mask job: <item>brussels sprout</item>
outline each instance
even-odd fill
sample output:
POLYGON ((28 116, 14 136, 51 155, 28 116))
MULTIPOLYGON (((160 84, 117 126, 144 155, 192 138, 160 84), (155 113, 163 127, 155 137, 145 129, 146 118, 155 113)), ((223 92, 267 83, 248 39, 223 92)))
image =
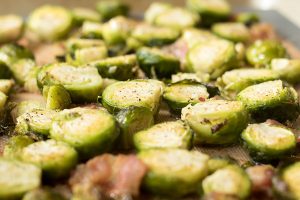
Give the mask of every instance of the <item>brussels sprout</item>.
POLYGON ((290 59, 280 58, 278 59, 272 59, 270 66, 270 68, 274 71, 279 74, 280 78, 290 83, 296 83, 300 82, 300 78, 299 80, 300 74, 300 59, 290 59))
POLYGON ((168 103, 169 107, 174 111, 180 113, 181 109, 189 104, 196 104, 196 103, 204 101, 209 98, 210 95, 206 87, 202 84, 197 82, 191 81, 183 81, 175 83, 174 83, 165 88, 163 96, 164 100, 168 103))
POLYGON ((230 41, 237 42, 247 42, 250 38, 250 33, 248 29, 244 24, 235 22, 227 22, 225 23, 217 23, 212 26, 212 31, 217 35, 225 39, 232 40, 230 41))
POLYGON ((65 44, 66 48, 69 53, 73 53, 76 51, 74 50, 80 49, 92 47, 100 47, 105 46, 105 43, 101 40, 97 39, 93 39, 71 38, 72 39, 68 39, 65 44))
POLYGON ((8 79, 12 77, 12 74, 10 68, 5 63, 1 61, 1 51, 0 54, 0 79, 8 79))
POLYGON ((51 110, 41 109, 33 109, 32 111, 28 112, 27 112, 23 114, 17 118, 17 125, 16 123, 15 131, 20 134, 25 134, 29 132, 32 132, 44 135, 49 135, 49 133, 53 119, 57 113, 57 112, 51 110))
POLYGON ((17 83, 18 83, 21 85, 23 85, 24 84, 27 77, 31 70, 36 67, 35 61, 29 58, 23 58, 25 59, 20 59, 15 62, 10 66, 10 70, 12 71, 13 76, 17 83))
POLYGON ((260 21, 259 16, 258 17, 255 13, 243 12, 242 13, 238 13, 236 17, 236 21, 244 24, 248 26, 258 22, 260 21))
POLYGON ((181 118, 188 123, 195 133, 194 138, 194 142, 197 144, 230 144, 236 141, 244 128, 246 128, 248 121, 248 113, 242 103, 237 101, 215 100, 209 100, 207 101, 198 103, 194 105, 189 105, 182 110, 182 114, 181 118))
POLYGON ((153 114, 148 108, 142 107, 131 106, 127 108, 120 110, 116 116, 116 120, 117 120, 121 130, 121 133, 119 137, 119 142, 121 145, 123 149, 130 149, 133 145, 133 138, 134 134, 151 126, 154 124, 154 119, 153 114))
POLYGON ((51 64, 53 65, 44 66, 39 72, 37 76, 37 82, 39 87, 55 85, 59 84, 63 86, 69 93, 72 99, 72 102, 91 102, 96 101, 97 97, 100 93, 102 85, 102 78, 98 73, 96 68, 90 66, 82 67, 76 67, 66 63, 51 64))
POLYGON ((36 78, 38 73, 40 69, 39 67, 35 67, 31 69, 26 76, 24 84, 23 88, 24 86, 25 91, 32 93, 38 93, 40 92, 39 88, 37 84, 37 80, 36 78))
POLYGON ((153 2, 153 4, 152 2, 146 11, 145 11, 144 15, 145 21, 151 24, 154 24, 155 20, 157 16, 163 13, 173 7, 169 4, 168 3, 158 2, 153 2))
POLYGON ((217 84, 224 95, 230 98, 235 98, 236 95, 241 91, 247 87, 256 84, 264 82, 278 79, 280 77, 274 71, 267 69, 258 69, 248 68, 244 68, 242 69, 236 69, 229 71, 225 72, 222 76, 217 79, 217 84))
POLYGON ((217 22, 226 20, 229 16, 231 12, 231 10, 230 6, 226 0, 188 0, 187 3, 187 7, 192 10, 200 14, 201 15, 202 23, 205 26, 209 26, 214 23, 217 22))
POLYGON ((189 71, 194 72, 198 72, 209 73, 211 78, 215 79, 221 75, 227 70, 234 66, 234 61, 236 61, 236 54, 234 44, 228 41, 219 39, 221 40, 210 40, 204 43, 201 43, 195 46, 191 49, 188 52, 187 58, 188 62, 189 71))
POLYGON ((66 58, 67 62, 76 65, 82 65, 93 61, 100 60, 107 57, 108 55, 108 51, 106 47, 104 46, 98 46, 94 47, 90 47, 78 49, 76 50, 68 56, 66 58))
POLYGON ((115 83, 109 86, 103 91, 102 96, 102 103, 111 113, 115 113, 122 109, 126 108, 130 106, 134 106, 145 107, 151 110, 154 114, 157 112, 161 97, 162 93, 162 86, 161 82, 152 80, 134 80, 130 81, 123 81, 115 83))
POLYGON ((37 188, 39 189, 35 189, 28 192, 23 196, 22 200, 65 200, 65 198, 60 195, 60 194, 48 188, 37 188))
POLYGON ((135 21, 132 20, 124 17, 123 16, 120 16, 113 18, 106 23, 102 26, 102 34, 103 38, 107 44, 112 45, 122 43, 124 43, 129 36, 129 35, 131 31, 135 26, 135 21))
POLYGON ((14 85, 14 81, 12 80, 4 79, 0 79, 0 92, 1 92, 7 95, 13 86, 14 85))
POLYGON ((135 67, 137 66, 137 60, 135 55, 127 55, 123 56, 120 56, 108 58, 97 61, 88 64, 97 68, 99 73, 102 77, 109 78, 111 78, 119 80, 127 80, 133 78, 134 76, 135 67))
POLYGON ((20 59, 27 58, 33 59, 33 54, 28 50, 21 46, 14 44, 7 44, 0 47, 0 60, 8 66, 10 67, 14 62, 20 59))
POLYGON ((137 150, 142 150, 166 148, 191 149, 192 145, 192 141, 193 135, 191 130, 186 124, 181 121, 172 121, 170 122, 166 122, 155 125, 145 130, 139 132, 134 135, 134 144, 137 150))
POLYGON ((140 68, 150 77, 166 78, 170 78, 172 74, 176 73, 179 71, 180 67, 180 61, 174 56, 159 49, 143 47, 144 48, 139 49, 136 53, 140 68))
POLYGON ((280 159, 278 158, 291 154, 295 150, 296 144, 296 138, 292 131, 286 127, 277 123, 273 123, 269 121, 258 124, 251 124, 245 129, 241 135, 245 145, 248 149, 252 158, 255 160, 262 161, 276 159, 280 159))
POLYGON ((178 38, 180 33, 178 31, 168 27, 162 27, 154 26, 146 24, 140 24, 136 26, 132 32, 132 37, 143 43, 148 46, 161 46, 172 43, 173 42, 178 38))
POLYGON ((77 160, 77 152, 71 147, 65 143, 53 140, 48 140, 44 141, 40 141, 29 145, 22 150, 22 160, 36 165, 42 168, 43 174, 46 178, 55 179, 59 178, 64 177, 69 174, 70 170, 76 166, 77 160))
POLYGON ((210 78, 209 74, 203 73, 184 73, 180 72, 176 74, 173 74, 171 77, 171 82, 174 83, 186 80, 189 80, 199 82, 203 82, 207 83, 208 82, 210 78))
POLYGON ((183 30, 181 38, 187 46, 189 50, 190 49, 195 45, 200 43, 204 43, 210 40, 220 39, 218 37, 211 32, 207 30, 201 29, 192 28, 188 28, 184 30, 183 30))
POLYGON ((45 5, 35 9, 30 15, 27 23, 29 30, 33 32, 40 40, 52 41, 57 40, 67 35, 70 30, 72 26, 72 22, 73 20, 71 12, 62 7, 58 6, 49 5, 45 5))
POLYGON ((91 38, 93 39, 98 38, 102 38, 102 27, 103 25, 99 23, 95 22, 87 21, 85 21, 82 26, 82 28, 81 32, 83 37, 86 38, 91 38))
POLYGON ((250 46, 248 48, 246 51, 246 57, 248 62, 252 65, 256 67, 263 67, 269 64, 270 64, 271 60, 275 58, 281 58, 286 57, 286 51, 285 49, 280 42, 276 41, 268 40, 258 40, 255 42, 250 46))
POLYGON ((243 90, 237 95, 237 99, 243 103, 250 112, 253 118, 259 122, 264 121, 267 119, 274 119, 281 122, 284 122, 288 120, 293 120, 297 118, 299 113, 298 96, 296 91, 292 87, 286 86, 284 84, 280 79, 275 81, 270 81, 250 86, 243 90))
POLYGON ((41 169, 36 166, 31 164, 25 163, 18 161, 2 158, 0 158, 0 199, 13 199, 20 198, 26 192, 36 188, 41 184, 41 169))
POLYGON ((86 21, 95 22, 99 22, 101 21, 101 17, 99 13, 91 9, 80 7, 76 7, 71 10, 73 17, 74 23, 78 25, 80 25, 86 21))
POLYGON ((103 110, 90 108, 77 107, 72 109, 66 109, 62 111, 55 117, 50 130, 50 134, 51 138, 68 143, 68 144, 76 149, 79 153, 82 158, 89 158, 100 153, 102 153, 109 149, 117 137, 118 133, 115 120, 112 115, 103 110))
POLYGON ((291 163, 284 166, 278 170, 277 174, 273 179, 273 187, 276 195, 278 199, 291 200, 295 200, 300 198, 300 190, 299 186, 300 186, 299 180, 300 172, 300 162, 294 162, 296 163, 291 163))
POLYGON ((72 103, 70 95, 63 86, 59 85, 54 85, 50 86, 45 86, 43 89, 43 94, 46 99, 46 108, 49 109, 56 110, 56 109, 60 110, 70 107, 68 106, 72 103))
POLYGON ((6 93, 5 95, 3 92, 0 92, 0 109, 3 109, 6 103, 7 99, 6 93))
POLYGON ((165 26, 181 30, 182 29, 189 27, 192 27, 198 24, 200 20, 200 16, 195 13, 182 8, 178 8, 176 7, 163 11, 165 12, 161 13, 155 18, 154 23, 156 25, 161 26, 165 26))
POLYGON ((198 184, 207 174, 208 164, 209 157, 206 155, 197 151, 190 151, 178 149, 154 149, 152 150, 143 151, 137 155, 147 166, 149 171, 144 178, 144 188, 152 193, 162 195, 166 195, 174 197, 183 196, 187 194, 195 192, 197 189, 198 184))
POLYGON ((11 15, 6 15, 0 16, 0 22, 1 26, 0 31, 0 43, 2 43, 11 42, 16 40, 21 36, 23 29, 23 19, 19 16, 9 14, 11 15))
POLYGON ((251 189, 251 183, 249 178, 244 170, 238 166, 234 165, 230 165, 228 166, 220 169, 205 178, 202 183, 202 188, 205 195, 207 195, 211 193, 220 193, 229 195, 233 195, 239 197, 239 199, 248 199, 246 198, 250 195, 251 189))
POLYGON ((34 142, 29 136, 23 135, 18 135, 10 137, 4 148, 3 152, 3 156, 14 159, 19 159, 22 151, 25 147, 33 143, 34 142))
POLYGON ((32 111, 36 109, 41 109, 45 108, 45 106, 44 102, 42 102, 35 100, 26 100, 19 103, 13 108, 11 112, 11 116, 14 122, 16 122, 16 119, 20 116, 24 114, 32 111))
POLYGON ((219 157, 215 157, 210 159, 209 158, 208 164, 209 174, 211 174, 218 170, 223 168, 229 165, 233 164, 233 160, 232 162, 231 160, 219 157))
POLYGON ((101 0, 96 6, 97 11, 100 13, 101 17, 105 20, 107 20, 119 15, 123 15, 125 16, 127 15, 129 11, 129 7, 125 4, 118 0, 101 0))

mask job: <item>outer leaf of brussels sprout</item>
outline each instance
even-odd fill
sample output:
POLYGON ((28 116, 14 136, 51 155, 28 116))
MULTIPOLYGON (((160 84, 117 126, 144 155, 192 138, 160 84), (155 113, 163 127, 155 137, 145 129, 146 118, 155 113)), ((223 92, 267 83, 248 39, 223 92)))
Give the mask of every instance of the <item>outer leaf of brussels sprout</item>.
POLYGON ((43 89, 43 94, 46 99, 46 107, 47 109, 56 110, 60 110, 70 107, 68 106, 72 103, 70 95, 63 86, 59 85, 54 85, 52 86, 45 86, 43 89))

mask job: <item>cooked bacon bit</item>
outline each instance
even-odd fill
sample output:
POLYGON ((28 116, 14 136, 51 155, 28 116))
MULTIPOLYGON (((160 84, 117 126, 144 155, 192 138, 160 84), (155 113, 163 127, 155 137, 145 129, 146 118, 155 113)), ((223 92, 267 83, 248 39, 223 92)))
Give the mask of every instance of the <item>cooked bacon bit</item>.
POLYGON ((71 178, 69 182, 72 188, 72 189, 80 187, 85 188, 89 188, 89 191, 95 193, 98 198, 99 195, 98 193, 106 197, 112 198, 126 196, 137 196, 139 193, 139 189, 142 179, 147 171, 146 167, 136 156, 132 155, 121 155, 115 156, 108 154, 103 154, 105 155, 95 157, 89 161, 84 165, 79 166, 71 178))
POLYGON ((182 67, 181 65, 182 70, 184 70, 184 66, 186 62, 186 55, 188 51, 188 47, 185 41, 181 40, 178 40, 173 44, 163 49, 167 52, 174 55, 176 57, 180 60, 182 67))
POLYGON ((65 52, 65 50, 62 44, 58 43, 55 43, 51 44, 42 44, 37 47, 33 50, 37 65, 43 65, 56 62, 56 56, 59 56, 64 54, 65 52))
POLYGON ((253 41, 261 39, 263 40, 264 39, 278 40, 279 38, 276 32, 271 24, 265 23, 258 23, 250 27, 251 40, 253 41))
POLYGON ((207 100, 203 97, 199 97, 199 101, 204 102, 207 100))
POLYGON ((272 183, 272 178, 274 174, 274 169, 272 166, 268 165, 259 165, 251 167, 250 167, 246 169, 246 171, 249 176, 252 183, 252 191, 255 193, 266 193, 271 189, 272 183))

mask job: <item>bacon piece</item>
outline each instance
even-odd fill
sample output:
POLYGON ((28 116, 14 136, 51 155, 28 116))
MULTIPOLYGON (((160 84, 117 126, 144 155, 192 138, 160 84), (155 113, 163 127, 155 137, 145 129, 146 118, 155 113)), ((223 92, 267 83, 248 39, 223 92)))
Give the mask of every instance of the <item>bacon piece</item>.
POLYGON ((271 24, 265 23, 259 23, 252 25, 250 29, 251 39, 252 41, 259 40, 269 39, 272 40, 277 40, 279 39, 278 35, 277 35, 275 30, 271 24))
POLYGON ((270 165, 259 165, 251 167, 250 167, 246 169, 246 171, 249 176, 252 183, 252 189, 253 193, 266 193, 266 194, 270 191, 272 184, 272 178, 274 174, 274 168, 270 165))
POLYGON ((145 165, 134 155, 121 155, 115 156, 108 154, 104 154, 104 155, 96 157, 90 160, 84 165, 80 165, 76 170, 69 182, 72 188, 73 192, 77 190, 78 192, 78 188, 87 188, 89 193, 94 193, 96 197, 95 199, 101 199, 98 193, 101 193, 101 196, 107 197, 115 199, 124 196, 137 196, 139 193, 139 188, 142 180, 147 170, 145 165))
POLYGON ((51 44, 42 44, 34 48, 33 52, 36 59, 36 62, 39 66, 56 62, 56 57, 59 56, 63 55, 65 52, 65 50, 62 44, 60 43, 53 43, 51 44))

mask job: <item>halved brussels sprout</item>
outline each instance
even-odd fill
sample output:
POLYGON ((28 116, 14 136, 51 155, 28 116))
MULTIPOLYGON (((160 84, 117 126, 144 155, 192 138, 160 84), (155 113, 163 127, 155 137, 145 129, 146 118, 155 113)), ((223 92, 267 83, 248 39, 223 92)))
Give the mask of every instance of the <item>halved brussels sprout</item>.
POLYGON ((237 95, 237 99, 243 103, 250 112, 253 118, 259 122, 264 121, 267 119, 274 119, 281 122, 285 122, 288 120, 292 121, 298 117, 299 113, 299 108, 298 97, 297 93, 293 87, 287 86, 280 80, 270 81, 250 86, 243 90, 237 95))
POLYGON ((75 50, 74 53, 72 53, 66 57, 67 62, 75 65, 79 65, 79 66, 87 63, 106 58, 108 55, 108 51, 106 47, 104 46, 96 46, 94 47, 89 47, 78 49, 75 50))
POLYGON ((180 68, 180 61, 174 56, 173 55, 156 48, 150 48, 144 47, 139 49, 136 53, 140 68, 150 77, 165 78, 170 78, 172 74, 174 74, 178 72, 180 68))
POLYGON ((157 15, 157 16, 154 21, 154 25, 155 24, 159 26, 165 26, 181 30, 182 29, 195 26, 200 22, 200 16, 193 12, 182 8, 175 7, 175 8, 168 9, 161 13, 157 15))
POLYGON ((0 16, 0 25, 1 23, 0 32, 0 43, 2 43, 11 42, 16 40, 21 36, 23 29, 23 19, 19 16, 9 14, 11 15, 4 15, 0 16))
POLYGON ((103 0, 98 3, 97 2, 96 8, 99 13, 104 20, 107 20, 119 15, 123 15, 125 16, 127 15, 129 11, 129 7, 121 1, 119 0, 103 0))
POLYGON ((101 20, 101 15, 97 12, 91 9, 86 8, 82 7, 76 7, 71 10, 73 17, 74 23, 78 25, 80 25, 86 21, 93 22, 100 22, 101 20))
POLYGON ((126 80, 130 79, 134 77, 135 68, 137 65, 137 59, 135 55, 123 55, 125 56, 120 56, 108 58, 97 61, 88 64, 97 68, 99 73, 102 77, 115 79, 118 80, 126 80))
POLYGON ((16 44, 7 44, 0 47, 0 60, 8 66, 10 67, 13 63, 20 59, 27 58, 33 59, 33 54, 28 50, 23 47, 16 44))
POLYGON ((57 114, 58 113, 52 110, 40 109, 34 109, 33 111, 27 112, 23 114, 17 118, 17 123, 15 129, 16 132, 20 134, 25 134, 29 132, 32 132, 44 135, 49 135, 49 133, 53 119, 57 114))
POLYGON ((270 68, 274 71, 279 74, 280 78, 290 83, 296 83, 300 82, 299 76, 300 78, 300 59, 291 59, 279 58, 277 59, 272 59, 270 66, 270 68))
POLYGON ((25 59, 20 59, 15 62, 10 66, 10 70, 12 71, 13 76, 17 83, 18 83, 21 85, 23 85, 24 84, 27 77, 31 70, 36 67, 36 64, 34 60, 29 58, 23 58, 25 59))
POLYGON ((55 191, 49 188, 37 188, 39 189, 35 189, 28 192, 23 196, 22 200, 67 200, 64 197, 55 191))
POLYGON ((69 174, 73 167, 74 168, 77 163, 77 152, 70 146, 63 142, 52 140, 48 140, 44 141, 40 141, 29 145, 22 150, 22 159, 24 162, 28 162, 36 165, 40 167, 43 172, 43 176, 51 179, 55 179, 64 177, 69 174))
POLYGON ((267 160, 278 159, 286 155, 289 155, 294 152, 296 145, 296 138, 293 132, 286 127, 277 123, 273 123, 270 121, 266 121, 268 122, 257 124, 250 124, 243 132, 241 136, 243 140, 245 145, 249 151, 251 156, 254 160, 263 161, 267 160))
POLYGON ((105 44, 102 40, 96 39, 90 39, 74 38, 70 38, 72 39, 68 39, 65 44, 66 48, 69 53, 74 53, 75 51, 75 50, 84 48, 95 47, 100 47, 105 46, 105 44))
POLYGON ((249 12, 241 12, 243 13, 238 13, 236 17, 236 21, 240 23, 242 23, 248 26, 249 26, 260 21, 259 16, 257 14, 249 12))
POLYGON ((287 164, 279 169, 276 176, 273 179, 273 186, 275 193, 275 195, 279 198, 277 199, 288 200, 295 200, 300 198, 300 184, 299 180, 300 174, 300 163, 298 160, 298 162, 287 164))
POLYGON ((181 118, 187 122, 193 130, 195 132, 194 139, 195 144, 230 144, 236 141, 242 131, 247 126, 248 122, 248 113, 246 109, 241 102, 236 101, 216 100, 209 100, 193 105, 189 105, 182 109, 182 114, 181 118))
POLYGON ((119 16, 109 20, 109 21, 102 26, 102 34, 103 38, 107 44, 112 45, 117 44, 124 43, 129 36, 132 30, 134 29, 136 22, 131 19, 123 17, 124 16, 119 16))
POLYGON ((59 85, 54 85, 50 86, 45 86, 43 89, 43 94, 46 99, 46 107, 47 109, 56 110, 61 110, 67 108, 72 103, 70 95, 63 86, 59 85))
POLYGON ((100 94, 103 81, 96 68, 90 66, 80 67, 76 67, 66 63, 58 63, 45 66, 40 70, 37 76, 37 82, 39 87, 42 88, 45 86, 58 85, 62 85, 69 93, 72 99, 72 102, 91 102, 96 101, 98 95, 100 94))
POLYGON ((188 0, 187 3, 187 7, 192 10, 199 13, 201 15, 202 23, 205 26, 209 26, 214 23, 219 21, 223 21, 227 19, 231 13, 231 9, 229 3, 225 0, 188 0))
POLYGON ((287 56, 286 50, 282 45, 281 43, 277 41, 267 40, 257 40, 251 46, 250 45, 246 51, 246 57, 248 62, 252 65, 256 67, 264 67, 269 64, 270 64, 271 60, 275 58, 283 58, 287 56))
POLYGON ((118 132, 115 119, 107 112, 103 110, 91 108, 78 107, 71 109, 66 109, 58 113, 59 114, 55 117, 51 127, 50 133, 50 137, 59 141, 62 141, 67 143, 78 151, 81 158, 85 159, 104 152, 110 148, 115 140, 118 136, 118 132))
POLYGON ((212 31, 217 35, 225 39, 232 40, 230 41, 237 42, 247 42, 250 38, 250 33, 248 29, 244 24, 235 22, 227 22, 225 23, 217 23, 212 26, 212 31))
POLYGON ((13 108, 11 112, 11 116, 14 122, 16 122, 18 117, 24 114, 32 111, 36 109, 41 109, 45 108, 45 103, 40 101, 34 100, 27 100, 20 102, 13 108))
POLYGON ((201 29, 192 28, 188 28, 184 30, 183 29, 182 35, 180 39, 182 39, 187 45, 188 49, 190 49, 195 45, 199 44, 200 43, 207 42, 208 40, 212 40, 219 39, 218 37, 211 32, 207 30, 201 29))
POLYGON ((3 152, 3 156, 9 158, 16 159, 20 159, 21 154, 23 149, 24 148, 29 145, 33 143, 34 143, 33 139, 28 136, 24 135, 18 135, 10 137, 4 148, 3 152))
POLYGON ((144 107, 131 106, 127 108, 120 110, 116 116, 116 120, 117 120, 120 127, 120 131, 121 131, 119 138, 119 144, 120 142, 122 148, 125 149, 129 149, 134 146, 133 145, 133 138, 134 134, 151 126, 154 124, 154 119, 153 114, 149 109, 144 107))
POLYGON ((225 96, 229 97, 234 99, 238 93, 247 87, 256 84, 264 82, 278 79, 279 77, 277 73, 271 70, 267 69, 266 69, 241 68, 243 69, 236 69, 229 71, 225 72, 222 76, 217 79, 217 84, 219 88, 225 96))
POLYGON ((131 36, 144 44, 148 46, 161 46, 172 43, 173 42, 178 38, 180 33, 178 31, 168 27, 162 27, 154 26, 146 24, 140 24, 136 26, 132 32, 131 36))
POLYGON ((29 30, 33 32, 40 40, 52 41, 57 40, 65 36, 70 30, 72 26, 72 22, 73 20, 71 12, 60 6, 49 5, 45 5, 35 9, 30 15, 27 23, 29 30))
POLYGON ((196 104, 196 103, 204 101, 209 98, 210 94, 207 90, 206 86, 198 82, 192 81, 180 81, 182 82, 177 82, 172 84, 165 88, 163 96, 163 98, 174 112, 179 112, 180 114, 181 109, 189 104, 196 104))
POLYGON ((203 73, 184 73, 180 72, 176 74, 173 74, 171 77, 171 82, 174 83, 186 80, 194 81, 198 82, 203 83, 203 82, 206 83, 208 82, 210 78, 209 74, 203 73))
POLYGON ((208 171, 208 163, 209 157, 205 154, 201 153, 197 151, 190 151, 178 149, 155 149, 140 152, 138 156, 146 165, 149 171, 144 178, 144 188, 148 191, 155 194, 172 196, 173 197, 177 197, 192 193, 196 191, 199 184, 203 178, 207 175, 208 171))
POLYGON ((213 193, 220 193, 228 195, 232 195, 236 196, 240 199, 247 199, 250 194, 251 190, 251 183, 249 178, 247 174, 243 169, 238 166, 234 165, 230 165, 228 166, 220 169, 216 171, 212 174, 208 176, 203 180, 202 184, 202 188, 205 195, 207 195, 213 193))
POLYGON ((12 80, 4 79, 0 79, 0 92, 2 92, 7 95, 13 86, 14 85, 14 81, 12 80))
POLYGON ((184 122, 177 120, 179 121, 174 121, 157 124, 145 130, 139 132, 134 135, 134 144, 137 150, 160 149, 171 148, 186 149, 190 149, 192 146, 192 141, 193 135, 191 129, 184 122))
POLYGON ((219 39, 220 40, 209 40, 206 42, 196 45, 188 51, 187 57, 188 63, 188 67, 189 71, 194 72, 199 72, 208 73, 212 79, 215 79, 234 66, 236 59, 236 55, 235 48, 233 43, 228 41, 219 39))
POLYGON ((153 24, 157 16, 163 13, 169 9, 172 8, 172 5, 167 3, 159 2, 154 2, 150 4, 150 5, 147 9, 144 14, 144 17, 145 21, 151 24, 153 24))
POLYGON ((19 161, 2 158, 0 158, 0 199, 16 199, 21 198, 23 194, 27 192, 40 186, 41 182, 41 170, 37 166, 19 161))
POLYGON ((124 81, 118 82, 108 86, 102 93, 102 103, 111 113, 115 113, 122 109, 126 108, 130 106, 134 106, 145 107, 151 110, 154 114, 157 112, 163 90, 163 87, 161 82, 149 79, 151 80, 140 80, 124 81))
POLYGON ((84 38, 89 38, 93 39, 98 38, 102 38, 102 27, 103 25, 99 23, 95 22, 87 21, 85 21, 82 26, 81 33, 84 38))

